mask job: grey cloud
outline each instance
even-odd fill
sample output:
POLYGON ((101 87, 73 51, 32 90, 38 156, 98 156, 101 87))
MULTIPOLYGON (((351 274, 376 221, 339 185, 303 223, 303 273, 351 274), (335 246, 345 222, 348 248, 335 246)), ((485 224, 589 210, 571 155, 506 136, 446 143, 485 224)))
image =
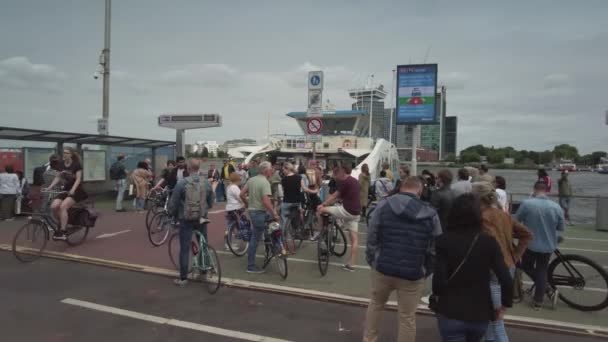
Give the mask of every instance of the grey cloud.
POLYGON ((544 89, 550 89, 563 88, 568 86, 570 82, 570 78, 567 74, 559 73, 555 73, 557 74, 553 74, 547 75, 544 79, 544 89))
POLYGON ((39 90, 53 91, 54 92, 62 89, 62 82, 67 78, 66 74, 55 67, 47 64, 36 64, 31 62, 27 57, 21 56, 15 56, 0 61, 0 86, 5 88, 23 90, 30 90, 34 91, 39 90))
POLYGON ((187 86, 198 85, 204 87, 226 87, 234 85, 238 80, 237 76, 238 72, 235 68, 225 64, 192 64, 176 67, 161 73, 154 79, 164 84, 168 84, 174 86, 187 86))
POLYGON ((471 80, 471 75, 465 72, 454 71, 456 72, 449 72, 444 75, 440 75, 438 83, 445 85, 448 89, 453 90, 461 90, 465 89, 466 84, 471 80))

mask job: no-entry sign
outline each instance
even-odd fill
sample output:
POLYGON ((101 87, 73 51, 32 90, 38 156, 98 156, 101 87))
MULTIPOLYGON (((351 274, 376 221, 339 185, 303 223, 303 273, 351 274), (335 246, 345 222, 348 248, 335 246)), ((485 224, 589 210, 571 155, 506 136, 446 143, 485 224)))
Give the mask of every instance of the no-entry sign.
POLYGON ((310 118, 307 122, 307 128, 308 134, 312 134, 311 135, 320 133, 323 126, 321 119, 317 118, 310 118))

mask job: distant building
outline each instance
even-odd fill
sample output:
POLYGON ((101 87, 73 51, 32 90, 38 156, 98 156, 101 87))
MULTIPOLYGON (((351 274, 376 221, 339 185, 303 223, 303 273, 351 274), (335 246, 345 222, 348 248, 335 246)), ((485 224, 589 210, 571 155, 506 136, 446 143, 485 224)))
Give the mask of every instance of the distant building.
POLYGON ((380 138, 388 140, 389 137, 387 124, 389 125, 388 117, 386 114, 384 100, 387 95, 387 92, 382 85, 375 87, 368 87, 349 90, 349 94, 355 101, 352 106, 352 110, 362 110, 367 113, 361 120, 361 124, 359 128, 359 132, 355 132, 355 135, 368 136, 369 132, 369 113, 372 112, 372 138, 380 138))
POLYGON ((225 142, 221 145, 219 146, 219 150, 228 152, 227 151, 233 148, 236 148, 246 146, 256 146, 257 144, 256 140, 252 139, 248 139, 244 138, 246 139, 237 139, 229 140, 225 142))
POLYGON ((443 141, 443 159, 446 159, 450 155, 457 156, 457 121, 458 121, 456 116, 445 117, 444 127, 443 141))
POLYGON ((217 155, 219 148, 219 144, 215 141, 197 141, 196 143, 192 145, 191 150, 193 152, 202 152, 203 148, 207 148, 208 152, 211 154, 217 155))

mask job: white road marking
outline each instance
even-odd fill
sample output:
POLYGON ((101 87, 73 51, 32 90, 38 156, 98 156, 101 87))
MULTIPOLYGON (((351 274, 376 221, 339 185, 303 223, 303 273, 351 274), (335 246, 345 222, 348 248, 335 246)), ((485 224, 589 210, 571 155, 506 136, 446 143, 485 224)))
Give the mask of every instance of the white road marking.
POLYGON ((566 236, 564 236, 564 237, 566 241, 570 240, 583 241, 600 242, 608 242, 608 239, 601 239, 583 238, 577 238, 566 236))
POLYGON ((249 341, 268 342, 291 342, 286 340, 269 337, 242 332, 224 329, 207 325, 150 315, 133 311, 118 308, 94 303, 70 298, 61 300, 62 303, 81 307, 93 310, 150 322, 163 325, 168 325, 207 333, 222 336, 249 341))
POLYGON ((96 239, 100 239, 112 237, 132 231, 130 230, 132 229, 128 229, 117 232, 111 233, 107 233, 96 236, 96 239))
POLYGON ((564 250, 576 251, 594 253, 608 253, 608 250, 601 250, 589 249, 571 248, 558 248, 563 251, 564 250))
MULTIPOLYGON (((604 293, 608 293, 608 290, 606 289, 590 287, 586 287, 585 286, 584 291, 597 292, 604 293)), ((564 288, 574 291, 576 290, 571 287, 565 286, 558 286, 558 288, 564 288)), ((535 284, 531 281, 523 281, 524 284, 528 285, 532 285, 535 284)))

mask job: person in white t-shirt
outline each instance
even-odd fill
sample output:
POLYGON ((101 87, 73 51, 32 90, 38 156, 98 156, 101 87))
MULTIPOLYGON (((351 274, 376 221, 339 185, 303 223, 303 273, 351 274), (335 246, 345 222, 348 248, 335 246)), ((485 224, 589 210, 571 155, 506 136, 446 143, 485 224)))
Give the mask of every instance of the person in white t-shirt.
MULTIPOLYGON (((226 208, 227 213, 226 218, 227 221, 226 226, 225 237, 227 237, 229 233, 229 229, 232 225, 236 218, 240 217, 243 213, 244 209, 244 204, 240 198, 240 194, 241 190, 239 186, 241 182, 241 177, 238 172, 233 172, 229 174, 229 181, 230 183, 226 189, 226 197, 227 201, 226 208)), ((227 243, 227 239, 225 239, 225 249, 230 250, 227 243)))
POLYGON ((495 183, 497 198, 498 202, 501 207, 501 209, 507 213, 511 212, 510 211, 510 207, 508 197, 508 195, 506 191, 506 181, 504 177, 500 176, 496 176, 495 179, 495 183))

